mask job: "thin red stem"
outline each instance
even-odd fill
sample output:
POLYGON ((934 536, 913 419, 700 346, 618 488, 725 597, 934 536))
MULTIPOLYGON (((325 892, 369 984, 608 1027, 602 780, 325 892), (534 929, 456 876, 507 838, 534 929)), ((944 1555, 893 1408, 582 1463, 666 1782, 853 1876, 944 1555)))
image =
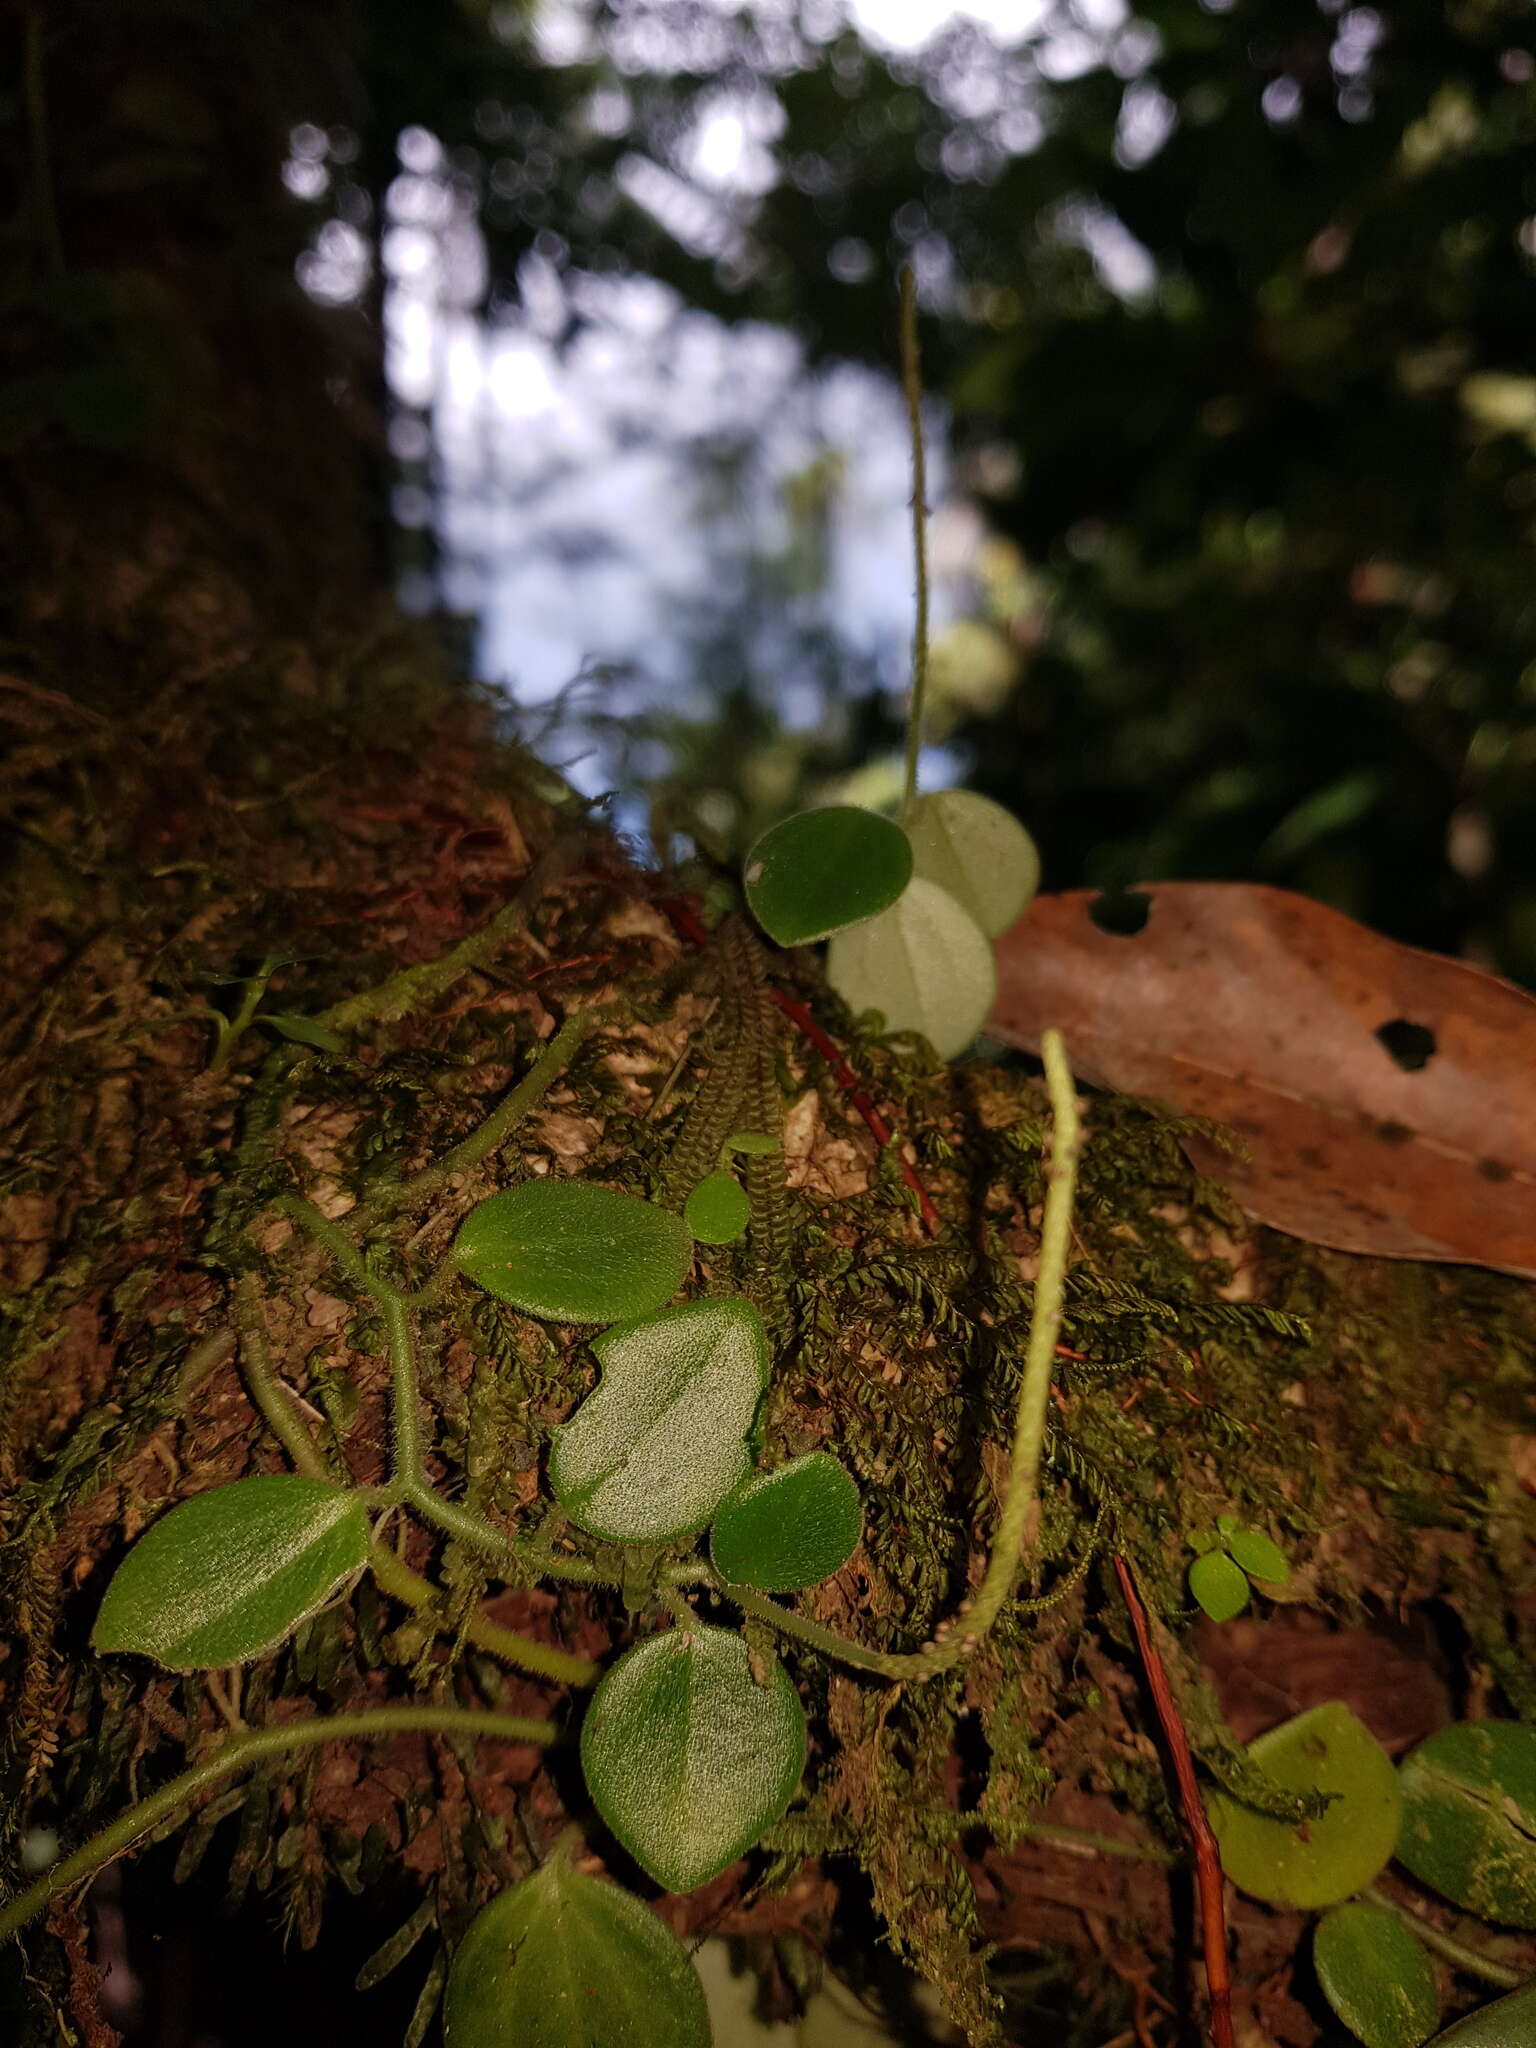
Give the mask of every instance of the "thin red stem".
MULTIPOLYGON (((825 1059, 841 1088, 872 1134, 877 1144, 883 1148, 896 1143, 894 1134, 835 1041, 824 1030, 807 1006, 772 984, 768 990, 774 1002, 825 1059)), ((915 1196, 925 1229, 937 1236, 941 1226, 937 1211, 911 1162, 898 1149, 897 1160, 903 1181, 915 1196)), ((695 944, 707 944, 709 933, 686 903, 670 898, 662 905, 680 933, 695 944)))
POLYGON ((1210 2034, 1213 2048, 1234 2048, 1231 1993, 1223 1887, 1224 1882, 1218 1847, 1199 1792, 1188 1739, 1162 1659, 1153 1641, 1147 1612, 1128 1561, 1116 1554, 1113 1563, 1130 1618, 1164 1740, 1170 1756, 1193 1852, 1210 2007, 1210 2034))

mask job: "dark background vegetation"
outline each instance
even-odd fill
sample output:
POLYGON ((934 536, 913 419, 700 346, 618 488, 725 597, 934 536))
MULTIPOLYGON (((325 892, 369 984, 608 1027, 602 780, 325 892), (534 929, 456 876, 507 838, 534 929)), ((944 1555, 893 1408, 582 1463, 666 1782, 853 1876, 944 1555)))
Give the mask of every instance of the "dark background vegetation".
MULTIPOLYGON (((1510 0, 1341 8, 1332 0, 1151 0, 1109 27, 1118 9, 1058 7, 1005 55, 962 18, 918 56, 881 57, 819 3, 727 10, 700 0, 627 0, 592 7, 584 54, 557 62, 533 10, 375 0, 310 8, 130 0, 117 8, 16 12, 5 130, 22 200, 7 233, 9 374, 0 393, 0 432, 29 467, 150 451, 241 520, 240 463, 262 470, 265 517, 246 542, 282 554, 297 580, 360 574, 328 559, 340 499, 361 485, 371 511, 376 566, 421 560, 423 539, 388 534, 389 491, 405 470, 431 486, 431 454, 403 465, 386 451, 377 248, 355 306, 304 312, 293 262, 331 219, 376 243, 406 126, 440 137, 452 185, 473 196, 487 244, 487 309, 513 300, 529 249, 566 271, 640 270, 718 315, 784 322, 820 357, 894 358, 893 274, 909 258, 923 278, 928 381, 951 405, 956 469, 1009 549, 976 604, 1007 685, 945 713, 975 784, 1019 810, 1043 842, 1052 887, 1177 876, 1263 879, 1319 895, 1394 935, 1536 979, 1536 375, 1536 93, 1530 11, 1510 0), (775 184, 688 212, 686 143, 699 108, 725 91, 769 107, 775 184), (1151 259, 1151 287, 1128 295, 1106 285, 1087 246, 1120 222, 1151 259), (302 201, 278 182, 291 129, 322 128, 330 157, 324 192, 302 201), (633 197, 637 162, 678 172, 671 230, 633 197), (329 352, 325 422, 273 416, 300 407, 308 350, 329 352), (250 370, 250 407, 228 404, 250 370)), ((685 793, 741 783, 743 754, 774 741, 773 685, 739 648, 717 660, 723 715, 673 759, 685 793)), ((808 754, 823 776, 890 734, 890 696, 866 696, 808 754)))

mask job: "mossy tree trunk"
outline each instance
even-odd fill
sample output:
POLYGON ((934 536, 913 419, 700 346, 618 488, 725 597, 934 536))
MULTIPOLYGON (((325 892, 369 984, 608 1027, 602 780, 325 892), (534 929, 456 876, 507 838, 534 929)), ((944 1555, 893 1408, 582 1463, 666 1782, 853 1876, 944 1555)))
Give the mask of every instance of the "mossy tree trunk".
MULTIPOLYGON (((53 198, 28 227, 29 290, 16 332, 32 394, 0 520, 19 568, 0 693, 8 731, 0 1188, 6 1351, 1 1381, 6 1855, 87 1832, 235 1724, 427 1696, 565 1716, 567 1691, 496 1656, 498 1627, 592 1659, 649 1619, 608 1593, 495 1584, 460 1546, 397 1530, 406 1563, 440 1588, 424 1605, 363 1588, 244 1674, 180 1678, 88 1648, 101 1586, 125 1547, 164 1507, 221 1481, 286 1466, 242 1368, 263 1342, 317 1456, 367 1484, 385 1470, 388 1379, 372 1304, 273 1204, 294 1189, 337 1217, 450 1150, 518 1080, 567 1015, 600 1004, 606 1019, 506 1148, 445 1183, 389 1251, 421 1275, 469 1203, 510 1173, 568 1171, 678 1199, 740 1109, 784 1121, 784 1161, 754 1164, 754 1236, 698 1276, 755 1298, 779 1347, 767 1432, 779 1455, 834 1446, 864 1490, 865 1539, 855 1564, 806 1603, 818 1620, 882 1649, 919 1645, 975 1579, 994 1516, 1038 1238, 1043 1110, 1026 1075, 978 1066, 936 1075, 872 1042, 858 1059, 913 1140, 944 1229, 926 1238, 898 1174, 763 996, 763 959, 739 931, 689 964, 648 875, 499 729, 495 703, 449 675, 371 580, 368 417, 346 352, 370 337, 316 320, 291 285, 297 228, 275 175, 289 124, 344 109, 350 14, 310 9, 301 43, 255 4, 160 49, 139 32, 157 13, 50 12, 33 67, 53 198), (124 171, 155 126, 184 175, 145 188, 124 171), (325 1042, 262 1019, 326 1016, 325 1042)), ((873 1683, 808 1652, 795 1664, 817 1731, 808 1806, 779 1837, 781 1889, 743 1904, 741 1866, 670 1910, 679 1924, 796 1937, 766 1976, 783 1993, 834 1924, 838 1875, 858 1866, 904 1953, 940 1984, 978 2042, 998 2037, 981 1941, 1087 1950, 1049 1989, 1063 2027, 1129 2010, 1127 1982, 1175 1946, 1178 1842, 1104 1549, 1130 1554, 1162 1613, 1184 1626, 1185 1533, 1230 1506, 1304 1550, 1306 1602, 1356 1626, 1355 1653, 1317 1682, 1369 1695, 1391 1647, 1358 1624, 1452 1608, 1463 1631, 1449 1681, 1531 1713, 1529 1519, 1511 1448, 1529 1433, 1530 1292, 1509 1281, 1336 1258, 1249 1232, 1154 1115, 1102 1099, 1091 1108, 1072 1291, 1030 1593, 966 1668, 925 1687, 873 1683)), ((415 1736, 265 1767, 189 1815, 177 1867, 274 1902, 301 1945, 335 1922, 354 1951, 408 1920, 427 1937, 412 1967, 583 1804, 572 1766, 524 1747, 415 1736)), ((593 1379, 580 1342, 450 1289, 423 1319, 425 1419, 437 1474, 491 1516, 537 1521, 545 1440, 593 1379)), ((15 1988, 18 2039, 111 2042, 126 2010, 104 1998, 78 1906, 59 1904, 15 1988)), ((1208 1687, 1233 1661, 1189 1637, 1175 1657, 1199 1754, 1228 1779, 1242 1773, 1208 1687)), ((1240 1981, 1272 1983, 1300 1927, 1280 1916, 1242 1931, 1240 1981)), ((1281 1986, 1262 2013, 1275 2040, 1315 2039, 1314 2017, 1281 1986)), ((776 962, 843 1029, 811 969, 776 962)), ((1446 1711, 1428 1680, 1403 1741, 1446 1711)))

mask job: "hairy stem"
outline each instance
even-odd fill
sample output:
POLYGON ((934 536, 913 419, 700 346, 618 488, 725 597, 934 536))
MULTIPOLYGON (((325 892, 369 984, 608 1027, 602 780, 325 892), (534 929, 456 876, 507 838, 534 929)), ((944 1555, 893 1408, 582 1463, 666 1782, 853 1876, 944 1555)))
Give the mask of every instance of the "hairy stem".
MULTIPOLYGON (((296 1468, 304 1476, 335 1483, 322 1452, 303 1425, 273 1365, 263 1320, 259 1287, 254 1275, 246 1274, 237 1283, 237 1318, 245 1383, 254 1404, 296 1468)), ((597 1666, 475 1615, 465 1626, 466 1638, 478 1648, 519 1669, 575 1686, 591 1685, 599 1674, 597 1666)), ((436 1589, 402 1562, 387 1545, 376 1541, 370 1549, 370 1569, 383 1590, 417 1610, 436 1601, 436 1589)), ((511 1546, 488 1527, 475 1521, 476 1546, 505 1558, 511 1546)), ((457 1524, 462 1515, 445 1502, 442 1506, 457 1524)), ((579 1576, 573 1560, 570 1577, 579 1576)))
POLYGON ((1017 1400, 1008 1481, 984 1580, 969 1608, 941 1626, 931 1644, 914 1653, 889 1653, 868 1649, 746 1587, 718 1582, 720 1591, 745 1612, 847 1665, 896 1680, 925 1680, 953 1667, 969 1655, 995 1624, 1014 1591, 1020 1568, 1022 1547, 1036 1503, 1054 1353, 1061 1324, 1073 1198, 1080 1139, 1075 1090, 1059 1031, 1046 1030, 1041 1048, 1054 1118, 1038 1267, 1025 1363, 1017 1400))
POLYGON ((308 1477, 334 1483, 334 1477, 322 1453, 295 1411, 289 1389, 276 1372, 266 1331, 260 1286, 255 1274, 245 1272, 236 1283, 236 1319, 243 1377, 249 1397, 297 1470, 308 1477))
POLYGON ((481 1711, 439 1706, 385 1708, 279 1725, 235 1737, 129 1809, 0 1909, 0 1938, 9 1936, 67 1891, 108 1864, 208 1787, 264 1758, 287 1755, 331 1741, 354 1741, 416 1732, 458 1734, 545 1745, 557 1740, 560 1731, 551 1723, 481 1711))
POLYGON ((373 1020, 385 1020, 410 1014, 440 995, 460 977, 490 958, 522 923, 545 887, 574 862, 579 834, 563 835, 532 867, 512 899, 483 926, 468 935, 438 959, 402 969, 374 987, 330 1006, 315 1021, 333 1030, 344 1031, 373 1020))
MULTIPOLYGON (((464 1638, 478 1649, 521 1671, 580 1689, 593 1685, 602 1672, 599 1665, 528 1637, 473 1613, 464 1626, 464 1638)), ((435 1604, 439 1596, 436 1587, 405 1564, 387 1544, 375 1543, 370 1550, 369 1569, 384 1592, 417 1611, 435 1604)))

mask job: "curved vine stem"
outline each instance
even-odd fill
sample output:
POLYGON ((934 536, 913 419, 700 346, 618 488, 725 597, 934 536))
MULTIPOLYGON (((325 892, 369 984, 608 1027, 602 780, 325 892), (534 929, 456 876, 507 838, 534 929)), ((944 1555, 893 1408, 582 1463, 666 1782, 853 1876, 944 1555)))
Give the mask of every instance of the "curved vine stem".
POLYGON ((424 1706, 384 1708, 284 1724, 233 1737, 214 1753, 139 1801, 0 1909, 0 1939, 12 1935, 54 1900, 128 1850, 157 1825, 221 1779, 267 1757, 282 1756, 330 1741, 348 1741, 419 1732, 489 1737, 511 1742, 548 1745, 561 1733, 552 1723, 469 1709, 424 1706))
POLYGON ((983 1581, 971 1603, 938 1629, 933 1640, 915 1653, 891 1653, 868 1649, 746 1587, 716 1581, 719 1590, 744 1612, 843 1663, 897 1681, 926 1680, 964 1661, 993 1627, 1013 1594, 1020 1570, 1022 1549, 1035 1508, 1055 1348, 1061 1325, 1080 1132, 1075 1089, 1060 1033, 1052 1028, 1043 1034, 1042 1049, 1053 1121, 1039 1259, 1025 1364, 1017 1400, 1009 1469, 1002 1508, 983 1581))

